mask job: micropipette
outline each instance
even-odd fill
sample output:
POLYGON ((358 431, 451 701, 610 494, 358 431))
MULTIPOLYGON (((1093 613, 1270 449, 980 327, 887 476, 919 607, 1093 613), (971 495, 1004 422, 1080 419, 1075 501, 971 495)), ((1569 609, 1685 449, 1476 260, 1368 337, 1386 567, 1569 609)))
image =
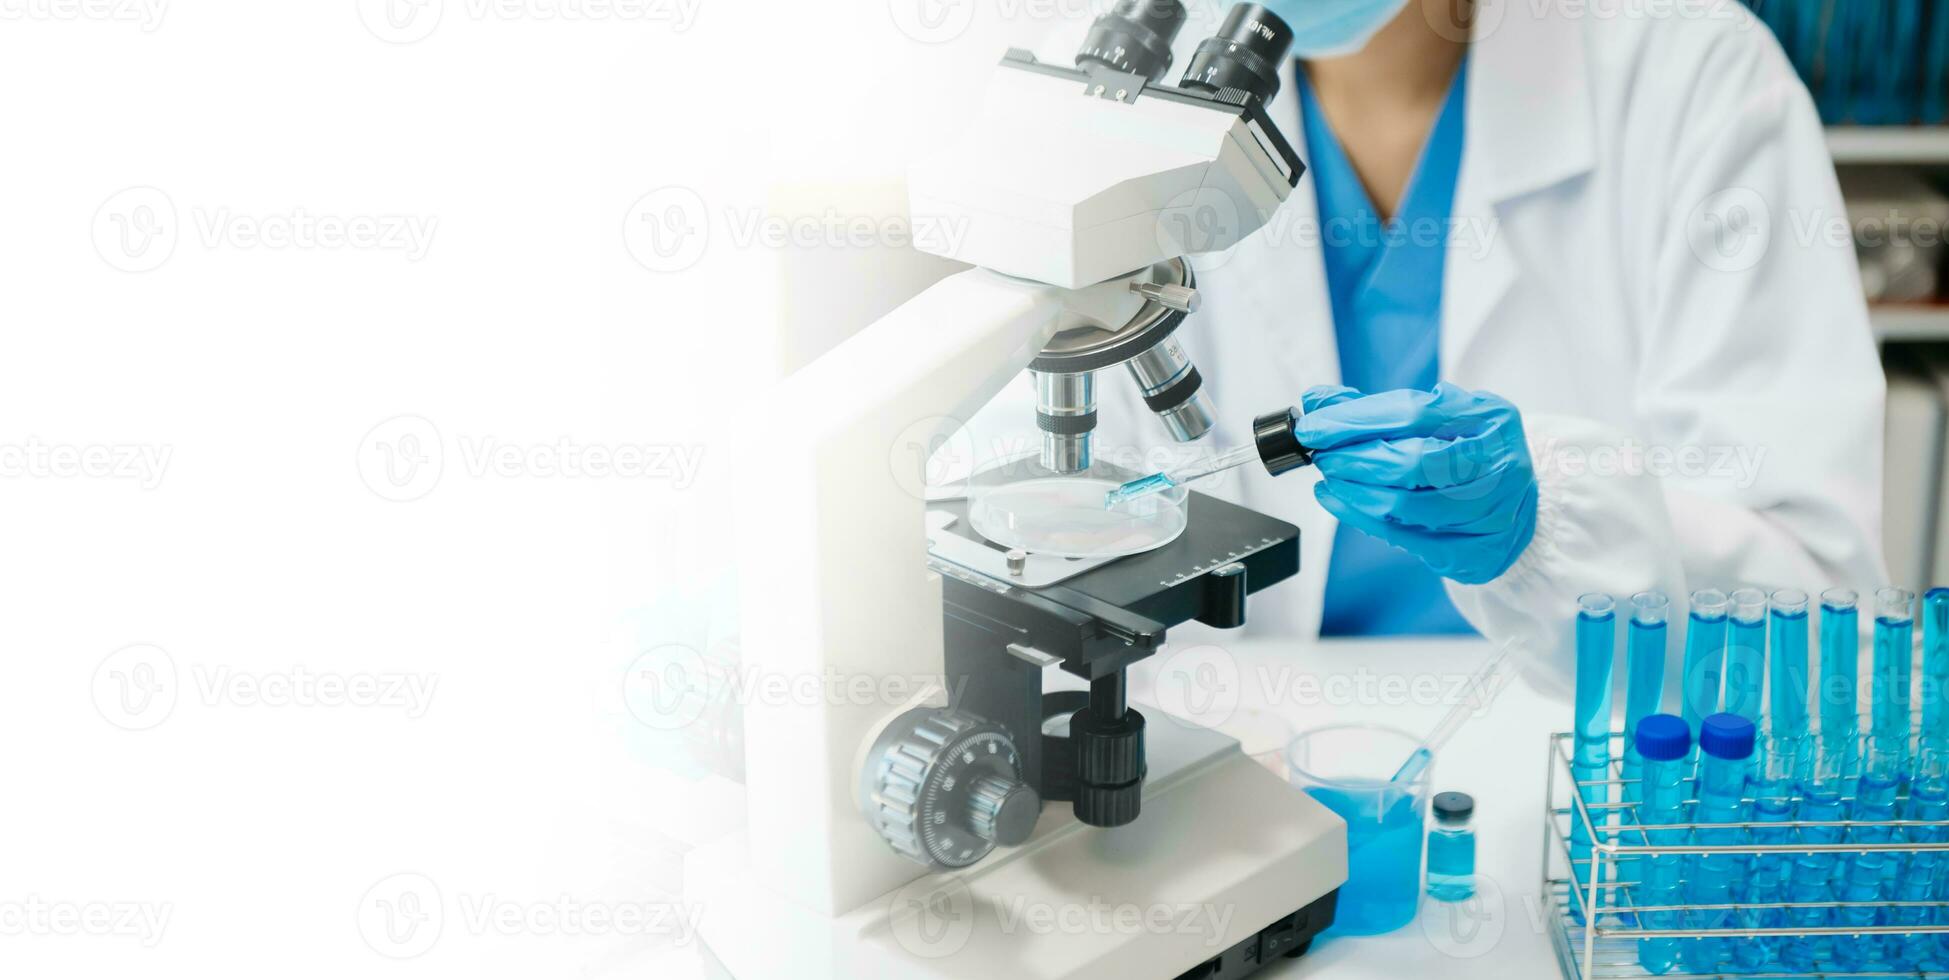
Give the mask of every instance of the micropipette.
POLYGON ((1300 443, 1297 435, 1300 413, 1293 407, 1258 416, 1252 423, 1253 442, 1227 449, 1185 466, 1154 473, 1128 482, 1105 494, 1105 509, 1112 508, 1136 499, 1186 485, 1191 482, 1255 461, 1261 462, 1270 475, 1277 476, 1312 463, 1312 451, 1300 443))
POLYGON ((1475 712, 1487 709, 1513 675, 1508 663, 1506 649, 1498 652, 1469 680, 1468 688, 1473 695, 1454 705, 1435 728, 1412 753, 1392 778, 1391 782, 1409 782, 1416 778, 1432 760, 1434 752, 1449 740, 1475 712))

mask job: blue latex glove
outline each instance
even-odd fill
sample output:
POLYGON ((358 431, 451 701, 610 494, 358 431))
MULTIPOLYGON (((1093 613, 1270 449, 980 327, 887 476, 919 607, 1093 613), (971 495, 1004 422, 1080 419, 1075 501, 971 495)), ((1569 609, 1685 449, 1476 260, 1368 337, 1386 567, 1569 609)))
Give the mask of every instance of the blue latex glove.
POLYGON ((1292 55, 1303 59, 1351 54, 1363 48, 1374 35, 1406 7, 1408 0, 1262 0, 1264 6, 1287 23, 1293 33, 1292 55))
POLYGON ((1537 484, 1518 409, 1503 398, 1441 383, 1431 392, 1398 390, 1368 396, 1346 387, 1322 386, 1304 393, 1297 437, 1314 452, 1313 462, 1324 478, 1316 487, 1316 497, 1342 524, 1372 535, 1417 557, 1439 575, 1464 584, 1480 584, 1496 578, 1514 564, 1534 535, 1537 507, 1537 484))

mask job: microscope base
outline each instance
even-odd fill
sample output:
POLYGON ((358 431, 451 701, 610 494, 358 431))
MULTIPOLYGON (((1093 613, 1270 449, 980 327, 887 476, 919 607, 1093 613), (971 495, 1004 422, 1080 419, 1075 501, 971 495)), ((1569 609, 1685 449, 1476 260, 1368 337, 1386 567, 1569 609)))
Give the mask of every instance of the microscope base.
POLYGON ((789 904, 752 878, 739 836, 698 849, 688 861, 686 896, 704 911, 699 933, 722 968, 741 980, 778 977, 1055 978, 1117 976, 1238 978, 1279 955, 1296 955, 1331 918, 1333 897, 1346 875, 1345 832, 1341 819, 1240 752, 1235 741, 1210 731, 1184 727, 1155 712, 1148 742, 1151 770, 1140 820, 1109 830, 1082 825, 1064 804, 1047 804, 1031 841, 961 871, 928 875, 847 913, 829 917, 789 904))

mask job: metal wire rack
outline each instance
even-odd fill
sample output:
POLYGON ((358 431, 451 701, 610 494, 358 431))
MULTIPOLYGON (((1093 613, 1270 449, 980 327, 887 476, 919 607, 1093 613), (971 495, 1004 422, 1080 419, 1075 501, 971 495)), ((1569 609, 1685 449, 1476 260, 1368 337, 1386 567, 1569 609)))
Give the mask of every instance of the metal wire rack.
POLYGON ((1720 977, 1862 977, 1949 978, 1949 902, 1941 885, 1931 890, 1932 901, 1800 901, 1662 905, 1634 902, 1634 875, 1642 859, 1678 855, 1689 863, 1710 856, 1745 868, 1766 854, 1790 862, 1798 855, 1830 851, 1844 861, 1855 855, 1874 854, 1906 863, 1920 855, 1939 871, 1934 880, 1949 884, 1949 822, 1915 820, 1641 824, 1624 791, 1622 733, 1614 733, 1604 779, 1578 779, 1573 765, 1574 739, 1568 732, 1550 737, 1541 889, 1559 965, 1566 980, 1661 977, 1671 980, 1720 977), (1653 940, 1738 942, 1774 936, 1774 946, 1798 940, 1808 952, 1792 969, 1776 959, 1749 969, 1728 962, 1710 972, 1687 972, 1684 963, 1655 974, 1640 963, 1641 942, 1653 940), (1729 844, 1657 843, 1653 839, 1693 841, 1695 831, 1782 831, 1827 831, 1843 843, 1729 844), (1927 952, 1913 958, 1837 957, 1836 944, 1865 941, 1881 944, 1906 941, 1927 952), (1870 922, 1874 925, 1768 926, 1754 924, 1785 919, 1790 913, 1803 920, 1870 922), (1859 831, 1893 831, 1889 842, 1871 843, 1854 839, 1859 831))

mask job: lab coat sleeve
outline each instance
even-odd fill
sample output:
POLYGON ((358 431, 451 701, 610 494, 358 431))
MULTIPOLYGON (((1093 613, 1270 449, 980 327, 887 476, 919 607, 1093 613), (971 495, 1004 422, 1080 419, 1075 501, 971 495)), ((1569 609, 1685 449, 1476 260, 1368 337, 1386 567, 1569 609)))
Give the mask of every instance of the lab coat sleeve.
MULTIPOLYGON (((1636 431, 1621 431, 1583 419, 1538 415, 1525 419, 1539 478, 1539 513, 1536 535, 1512 569, 1483 586, 1447 586, 1462 613, 1487 636, 1515 641, 1555 668, 1544 673, 1550 686, 1561 690, 1570 678, 1576 596, 1598 590, 1623 600, 1637 590, 1656 589, 1670 594, 1674 621, 1684 616, 1689 590, 1794 587, 1814 595, 1836 584, 1865 592, 1881 584, 1880 523, 1883 383, 1839 189, 1812 102, 1770 41, 1708 52, 1681 113, 1649 113, 1623 140, 1626 163, 1652 175, 1619 205, 1648 216, 1629 226, 1620 270, 1642 303, 1634 308, 1636 431)), ((1667 669, 1667 704, 1675 704, 1678 668, 1667 669)), ((1677 664, 1683 631, 1673 630, 1670 657, 1677 664)))

